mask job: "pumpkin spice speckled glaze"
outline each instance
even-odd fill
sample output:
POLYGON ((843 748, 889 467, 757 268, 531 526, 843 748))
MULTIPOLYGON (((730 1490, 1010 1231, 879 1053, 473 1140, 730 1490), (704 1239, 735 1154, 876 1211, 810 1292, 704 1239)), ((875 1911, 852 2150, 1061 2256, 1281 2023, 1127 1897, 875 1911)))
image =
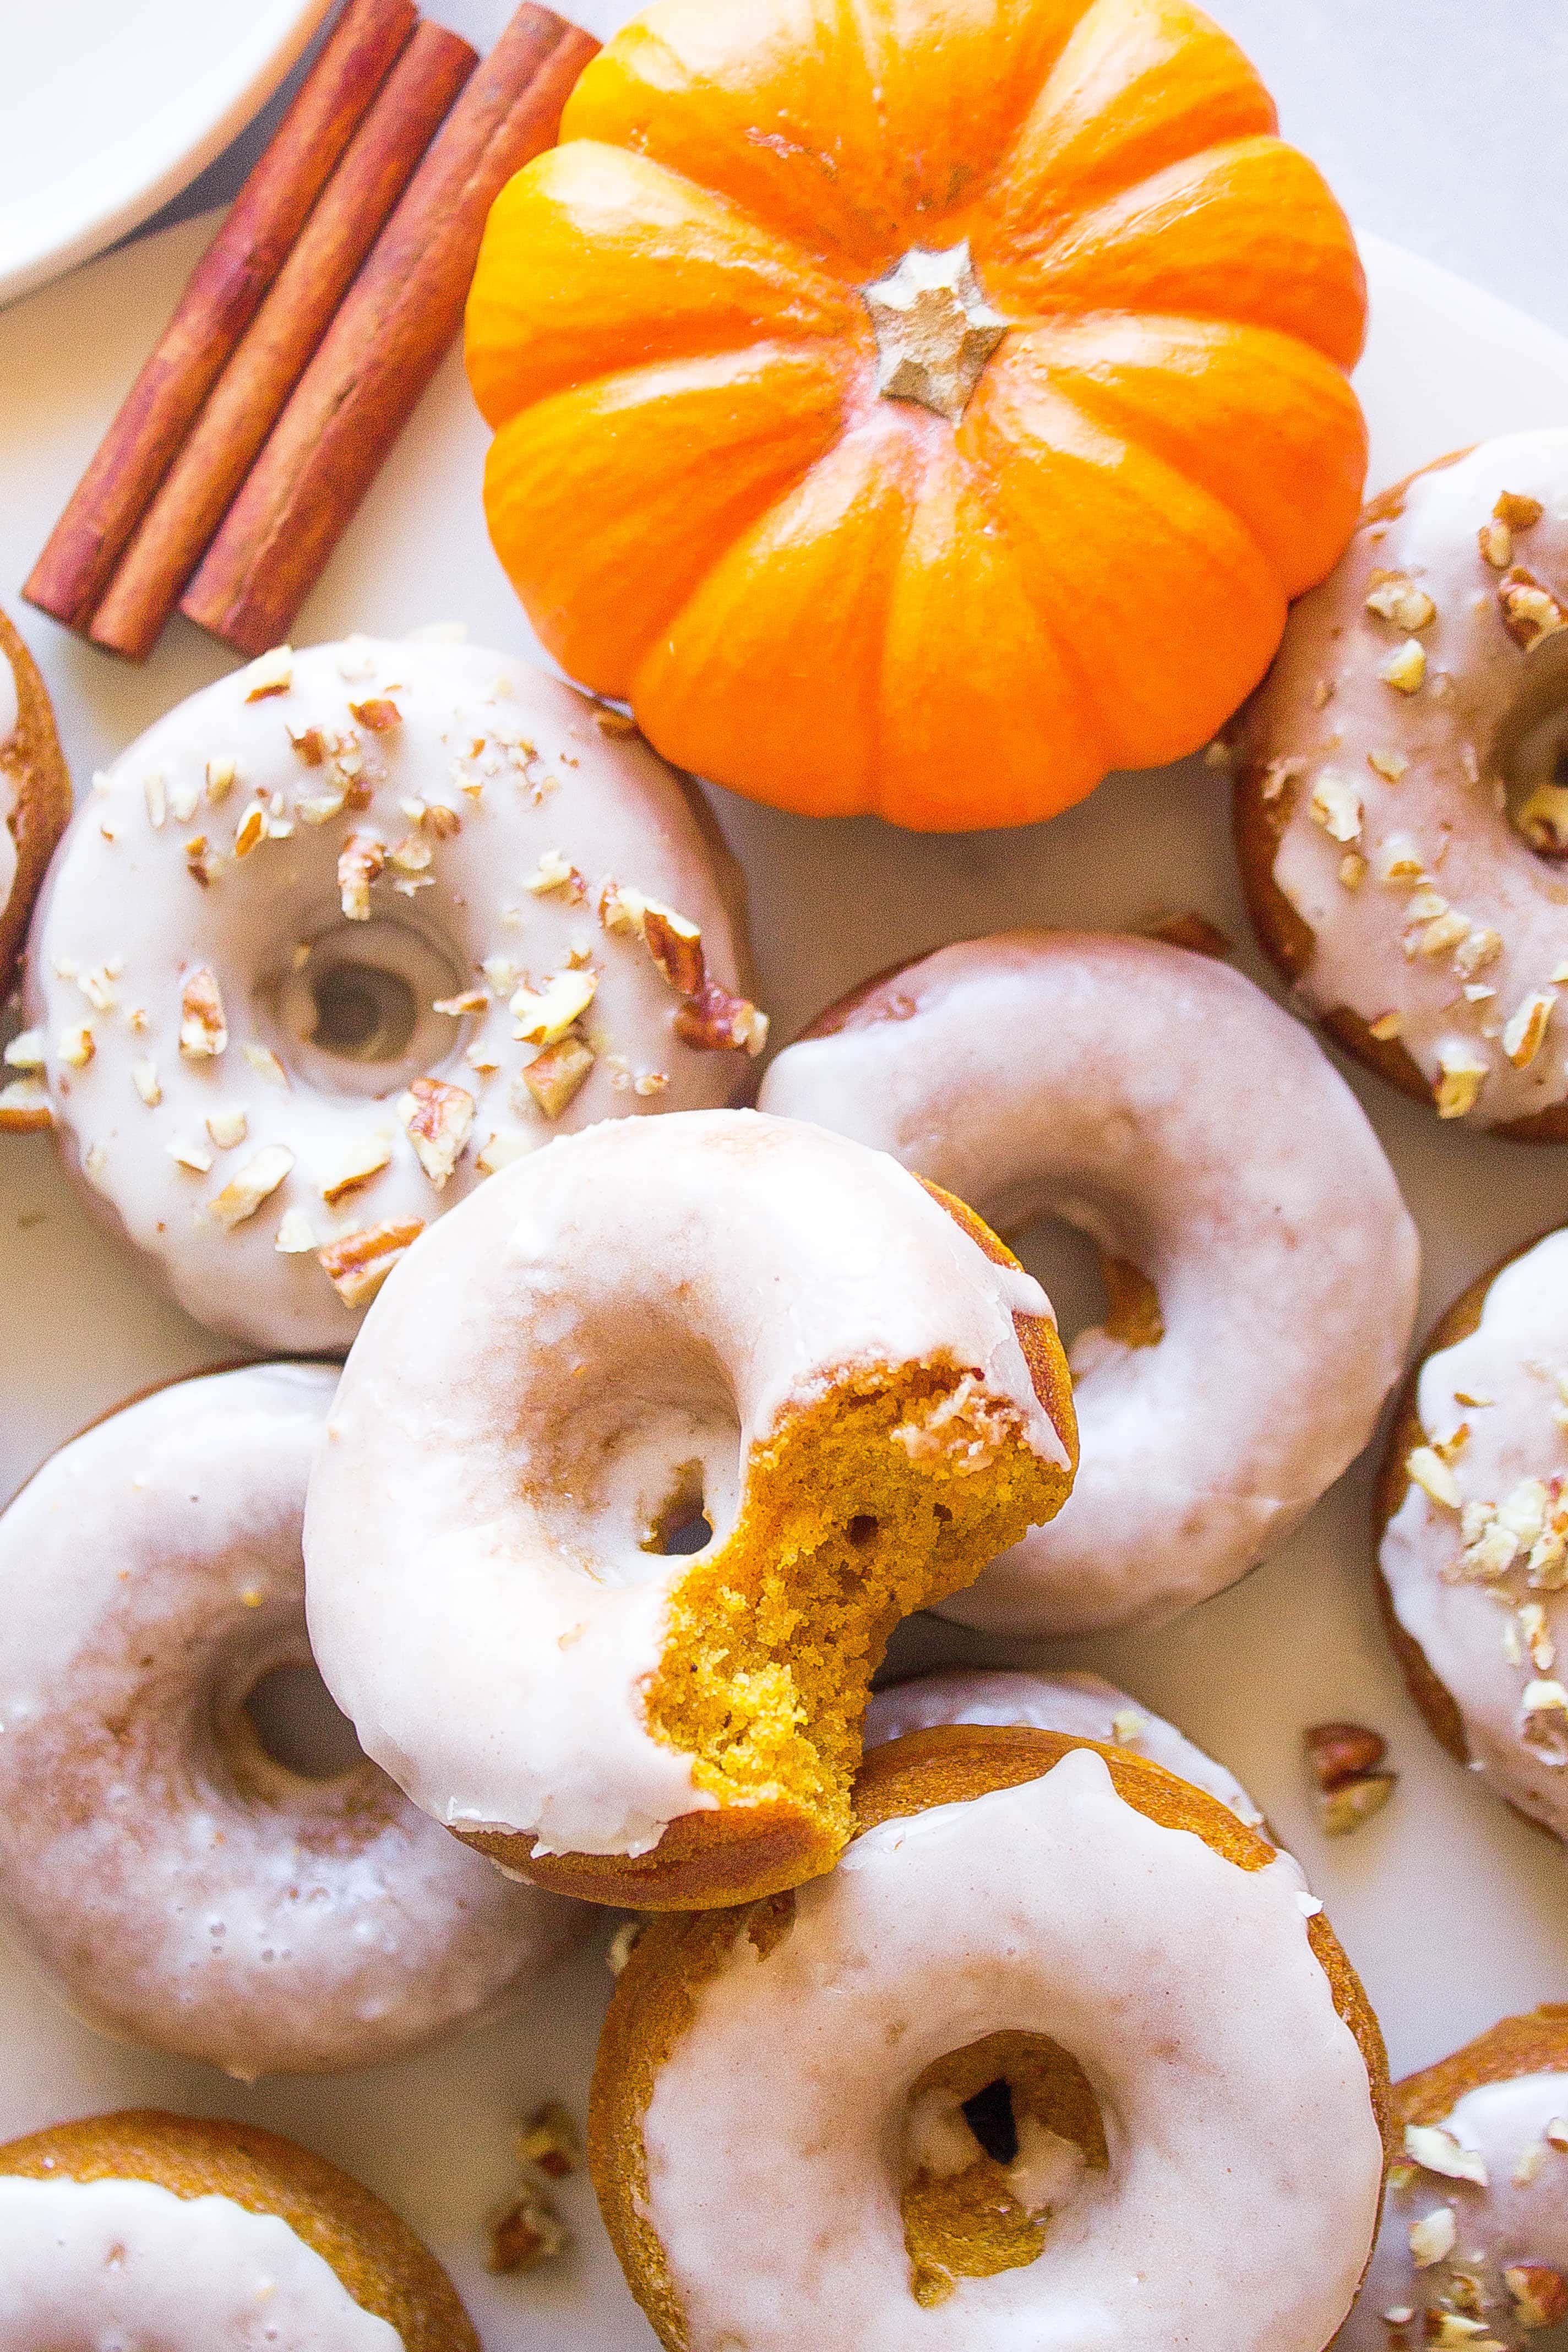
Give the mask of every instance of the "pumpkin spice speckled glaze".
POLYGON ((1487 1272, 1457 1300, 1433 1333, 1388 1440, 1376 1506, 1379 1581, 1387 1623, 1414 1696, 1439 1739, 1518 1809, 1568 1842, 1568 1688, 1560 1657, 1568 1632, 1568 1233, 1559 1229, 1487 1272))
POLYGON ((1470 2344, 1482 2352, 1526 2352, 1531 2345, 1560 2343, 1559 2323, 1568 2316, 1568 2006, 1547 2004, 1531 2013, 1507 2018, 1451 2055, 1395 2084, 1392 2095, 1397 2153, 1373 2258, 1353 2308, 1335 2338, 1332 2352, 1416 2352, 1421 2346, 1470 2344))
POLYGON ((342 1352, 377 1285, 423 1230, 505 1160, 605 1118, 721 1105, 744 1091, 767 1024, 746 999, 743 887, 697 794, 625 726, 526 661, 451 642, 352 639, 295 652, 283 647, 186 700, 143 735, 98 780, 55 861, 33 925, 26 1009, 67 1164, 90 1204, 196 1318, 258 1346, 297 1352, 342 1352))
POLYGON ((70 2352, 479 2352, 479 2340, 445 2270, 401 2218, 350 2175, 303 2147, 250 2125, 134 2109, 51 2126, 0 2147, 0 2341, 12 2352, 58 2347, 70 2352))
POLYGON ((1372 502, 1341 565, 1294 610, 1273 671, 1239 721, 1236 825, 1244 883, 1263 946, 1291 982, 1297 1000, 1363 1062, 1444 1118, 1529 1141, 1568 1141, 1568 1033, 1555 1009, 1568 967, 1568 430, 1554 428, 1504 436, 1433 463, 1372 502))
POLYGON ((1386 2068, 1371 2008, 1297 1867, 1214 1799, 1150 1762, 1044 1731, 965 1726, 917 1732, 868 1754, 856 1787, 858 1836, 833 1875, 765 1905, 652 1924, 631 1955, 605 2021, 590 2113, 590 2163, 610 2233, 634 2291, 669 2352, 784 2352, 807 2342, 821 2352, 1033 2352, 1043 2344, 1157 2352, 1198 2342, 1217 2352, 1321 2352, 1350 2304, 1373 2240, 1383 2174, 1386 2068), (985 2092, 994 2130, 1002 2087, 1008 2129, 998 2147, 973 2112, 985 2092))
POLYGON ((173 1383, 112 1414, 51 1456, 0 1517, 0 1918, 50 1988, 96 2030, 200 2060, 238 2077, 332 2071, 385 2062, 500 2013, 585 1932, 591 1914, 540 1889, 507 1885, 425 1817, 344 1738, 337 1753, 287 1761, 266 1748, 247 1704, 277 1674, 309 1666, 300 1537, 307 1476, 336 1387, 335 1367, 274 1363, 173 1383))
POLYGON ((440 1223, 385 1287, 352 1353, 310 1482, 305 1535, 310 1625, 319 1667, 366 1748, 428 1812, 504 1864, 571 1894, 651 1908, 717 1905, 791 1885, 830 1867, 844 1841, 868 1685, 897 1621, 977 1573, 985 1558, 1058 1507, 1071 1485, 1077 1442, 1066 1368, 1046 1296, 970 1212, 918 1183, 890 1158, 803 1123, 740 1111, 606 1123, 511 1166, 440 1223))
POLYGON ((814 1119, 880 1150, 969 1202, 1004 1235, 1056 1213, 1089 1234, 1101 1254, 1110 1312, 1070 1343, 1083 1455, 1074 1492, 1051 1525, 1037 1528, 941 1611, 996 1633, 1064 1634, 1167 1617, 1232 1583, 1285 1538, 1365 1444, 1401 1369, 1415 1311, 1419 1244, 1390 1164, 1359 1103, 1310 1036, 1246 978, 1216 960, 1153 940, 1106 933, 1019 931, 952 945, 868 983, 824 1014, 771 1066, 760 1094, 763 1110, 814 1119))
POLYGON ((469 380, 494 434, 485 491, 491 537, 541 638, 572 675, 627 700, 665 755, 756 798, 816 815, 873 810, 908 826, 948 830, 1030 823, 1080 800, 1109 769, 1166 762, 1202 745, 1264 673, 1294 598, 1330 571, 1355 521, 1365 465, 1365 428, 1346 376, 1362 349, 1365 284, 1347 222, 1314 167, 1278 137, 1274 103, 1237 47, 1186 0, 657 0, 587 67, 563 117, 563 144, 520 173, 493 206, 467 313, 469 380))

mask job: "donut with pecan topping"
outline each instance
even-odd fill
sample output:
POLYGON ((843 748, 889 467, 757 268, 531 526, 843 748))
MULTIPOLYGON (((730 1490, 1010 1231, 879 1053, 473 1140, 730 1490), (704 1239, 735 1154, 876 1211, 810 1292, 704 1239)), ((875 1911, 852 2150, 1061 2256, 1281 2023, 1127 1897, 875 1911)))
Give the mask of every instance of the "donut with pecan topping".
POLYGON ((1440 1742, 1523 1813, 1568 1841, 1568 1227, 1552 1232, 1487 1271, 1460 1296, 1436 1326, 1413 1374, 1385 1452, 1375 1507, 1379 1589, 1388 1629, 1415 1698, 1440 1742))
POLYGON ((1557 1009, 1568 978, 1568 429, 1510 435, 1435 462, 1372 502, 1336 572, 1296 605, 1271 673, 1237 723, 1236 831, 1244 883, 1260 940, 1307 1009, 1352 1054, 1441 1117, 1531 1141, 1568 1141, 1568 1009, 1557 1009))
POLYGON ((605 1118, 724 1105, 743 1091, 767 1025, 747 994, 744 912, 738 876, 697 795, 622 719, 521 660, 446 641, 358 640, 270 654, 185 701, 132 745, 97 783, 61 847, 33 924, 27 1034, 68 1165, 93 1205, 196 1318, 261 1347, 321 1354, 347 1349, 366 1303, 427 1224, 510 1157, 605 1118))
POLYGON ((1524 2352, 1568 2316, 1568 2004, 1545 2004, 1531 2013, 1505 2018, 1456 2053, 1398 2083, 1391 2093, 1396 2143, 1383 2221, 1371 2266, 1352 2312, 1334 2339, 1333 2352, 1415 2352, 1433 2345, 1468 2345, 1482 2352, 1524 2352))

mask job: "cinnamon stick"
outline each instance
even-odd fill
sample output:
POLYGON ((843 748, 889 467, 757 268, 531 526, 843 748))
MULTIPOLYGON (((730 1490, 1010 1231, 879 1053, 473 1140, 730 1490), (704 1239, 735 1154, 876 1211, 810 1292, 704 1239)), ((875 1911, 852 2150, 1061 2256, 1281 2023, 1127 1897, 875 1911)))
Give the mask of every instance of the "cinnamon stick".
POLYGON ((281 641, 458 327, 489 205, 510 175, 553 142, 567 96, 599 44, 532 0, 525 0, 495 48, 468 85, 369 257, 280 418, 180 605, 184 614, 244 654, 255 655, 281 641))
POLYGON ((22 592, 29 602, 73 628, 85 628, 132 532, 153 496, 188 429, 292 247, 311 206, 417 21, 414 0, 353 0, 185 290, 180 305, 95 456, 22 592))
POLYGON ((321 339, 369 249, 478 61, 471 45, 440 26, 422 22, 392 68, 256 316, 217 383, 118 567, 89 627, 91 641, 131 660, 145 658, 321 339))

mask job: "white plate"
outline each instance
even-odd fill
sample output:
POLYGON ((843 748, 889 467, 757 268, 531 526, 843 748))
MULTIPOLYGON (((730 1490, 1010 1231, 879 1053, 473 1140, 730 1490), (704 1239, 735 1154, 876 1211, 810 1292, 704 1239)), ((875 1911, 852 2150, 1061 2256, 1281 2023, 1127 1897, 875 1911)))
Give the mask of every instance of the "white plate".
MULTIPOLYGON (((1564 1856, 1443 1757, 1409 1704, 1374 1620, 1366 1566, 1367 1463, 1343 1479, 1282 1551, 1244 1584, 1163 1632, 1074 1645, 1067 1655, 1101 1667, 1226 1759, 1304 1860, 1373 1996, 1400 2073, 1445 2053, 1503 2012, 1568 1993, 1564 1856), (1390 1809, 1352 1840, 1324 1844, 1301 1774, 1300 1727, 1339 1715, 1372 1723, 1389 1735, 1403 1781, 1390 1809)), ((596 1950, 559 1971, 514 2021, 415 2060, 345 2077, 239 2087, 200 2067, 106 2043, 78 2025, 0 1955, 0 2138, 68 2116, 142 2101, 253 2119, 294 2134, 351 2167, 405 2211, 455 2270, 492 2352, 647 2352, 653 2339, 623 2288, 582 2179, 563 2185, 579 2251, 554 2273, 507 2282, 482 2272, 482 2220, 510 2181, 510 2133, 519 2114, 551 2094, 582 2110, 607 1978, 596 1950)), ((1195 905, 1244 942, 1221 781, 1192 761, 1156 774, 1114 780, 1075 813, 1034 832, 950 838, 903 836, 869 822, 811 824, 714 796, 752 880, 763 992, 783 1037, 863 974, 944 940, 1031 920, 1112 926, 1195 905)), ((0 592, 42 660, 81 782, 168 703, 229 667, 222 650, 180 624, 143 673, 119 667, 17 605, 16 589, 205 236, 210 221, 125 249, 0 320, 0 592)), ((0 1151, 0 1491, 7 1491, 84 1421, 147 1381, 213 1362, 229 1351, 152 1296, 73 1202, 41 1138, 0 1151)), ((517 648, 527 635, 486 542, 478 494, 485 436, 453 360, 434 386, 308 608, 300 641, 360 626, 394 633, 434 620, 464 620, 476 641, 517 648)), ((1477 436, 1560 419, 1568 402, 1568 343, 1439 271, 1369 241, 1375 327, 1360 382, 1373 424, 1375 483, 1477 436)), ((1568 1158, 1457 1133, 1358 1072, 1350 1075, 1388 1147, 1426 1242, 1428 1317, 1500 1252, 1564 1215, 1568 1158)), ((1034 1258, 1070 1310, 1075 1268, 1049 1235, 1034 1258)), ((918 1625, 914 1643, 1000 1661, 1001 1645, 918 1625)), ((1247 944, 1241 961, 1268 984, 1247 944)))
POLYGON ((105 248, 182 190, 237 135, 280 84, 326 13, 328 0, 6 0, 0 16, 0 305, 105 248))

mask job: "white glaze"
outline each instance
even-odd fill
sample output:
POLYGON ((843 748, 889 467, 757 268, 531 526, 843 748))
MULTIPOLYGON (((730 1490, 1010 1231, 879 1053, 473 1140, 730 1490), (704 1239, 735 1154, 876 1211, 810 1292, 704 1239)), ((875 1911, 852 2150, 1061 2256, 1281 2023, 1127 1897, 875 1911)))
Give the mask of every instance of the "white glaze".
POLYGON ((693 1785, 690 1759, 650 1737, 640 1691, 663 1654, 666 1596, 689 1565, 641 1549, 689 1464, 698 1464, 715 1547, 729 1538, 749 1450, 848 1370, 940 1360, 969 1367, 1045 1462, 1064 1464, 1062 1444, 1035 1397, 1012 1318, 1050 1311, 1038 1285, 985 1255, 894 1161, 818 1129, 745 1111, 605 1124, 507 1169, 433 1232, 387 1285, 351 1356, 310 1488, 305 1536, 311 1636, 321 1672, 368 1751, 437 1820, 538 1832, 543 1850, 633 1853, 651 1849, 671 1819, 714 1803, 693 1785))
POLYGON ((1462 1505, 1503 1504, 1527 1480, 1568 1482, 1568 1442, 1559 1376, 1568 1377, 1568 1231, 1558 1231, 1503 1269, 1490 1286, 1479 1328, 1469 1338, 1432 1355, 1422 1368, 1415 1403, 1426 1438, 1447 1441, 1462 1424, 1470 1433, 1449 1465, 1461 1507, 1447 1508, 1413 1483, 1384 1534, 1379 1560, 1398 1619, 1458 1705, 1472 1763, 1502 1796, 1568 1838, 1568 1714, 1541 1718, 1534 1747, 1524 1739, 1524 1697, 1531 1683, 1564 1679, 1568 1656, 1530 1655, 1519 1604, 1542 1610, 1546 1637, 1558 1649, 1568 1643, 1568 1594, 1529 1582, 1527 1544, 1505 1574, 1485 1580, 1464 1571, 1462 1505), (1456 1392, 1489 1402, 1473 1405, 1458 1402, 1456 1392))
POLYGON ((1263 1826, 1263 1815, 1233 1776, 1175 1727, 1092 1672, 1062 1670, 1052 1674, 955 1669, 929 1674, 875 1692, 867 1709, 863 1741, 868 1749, 917 1730, 942 1725, 1028 1726, 1113 1745, 1147 1758, 1215 1796, 1250 1827, 1263 1826))
POLYGON ((1486 2335, 1513 2352, 1544 2340, 1523 2327, 1502 2273, 1513 2265, 1542 2265, 1568 2275, 1568 2156, 1542 2137, 1547 2126, 1568 2120, 1568 2074, 1543 2073, 1480 2086, 1465 2094, 1441 2126, 1465 2150, 1479 2154, 1488 2177, 1486 2186, 1417 2168, 1407 2186, 1391 2185, 1372 2265, 1351 2315, 1334 2340, 1333 2352, 1400 2352, 1424 2345, 1426 2311, 1449 2308, 1475 2317, 1467 2301, 1453 2302, 1458 2273, 1468 2273, 1480 2284, 1486 2335), (1452 2257, 1418 2267, 1413 2258, 1408 2231, 1447 2205, 1458 2225, 1452 2257), (1412 2310, 1415 2317, 1398 2333, 1384 2319, 1384 2311, 1412 2310), (1526 2179, 1514 2179, 1522 2158, 1526 2179))
POLYGON ((635 933, 609 934, 596 916, 602 886, 615 878, 696 921, 713 978, 732 986, 740 948, 711 853, 673 774, 641 740, 603 735, 590 701, 518 659, 448 643, 348 641, 298 653, 289 690, 250 700, 261 665, 235 674, 181 705, 133 743, 85 801, 57 857, 32 929, 28 1019, 47 1032, 48 1088, 68 1156, 94 1201, 198 1319, 266 1348, 341 1352, 357 1328, 310 1247, 383 1223, 434 1219, 479 1181, 478 1160, 492 1135, 520 1150, 607 1116, 723 1103, 745 1084, 745 1054, 694 1050, 674 1034, 679 1001, 635 933), (585 1025, 599 1059, 559 1122, 545 1118, 521 1081, 534 1047, 516 1042, 512 974, 541 984, 580 950, 599 975, 585 1025), (308 941, 323 965, 342 958, 401 972, 420 1013, 405 1052, 369 1063, 330 1054, 310 1041, 317 1007, 294 952, 308 941), (461 1088, 478 1104, 466 1150, 442 1190, 419 1165, 398 1108, 406 1087, 423 1075, 461 1088), (386 868, 371 888, 369 921, 342 914, 336 863, 352 834, 430 852, 425 875, 386 868), (300 805, 332 797, 332 762, 307 763, 289 737, 351 738, 370 805, 311 824, 300 805), (206 1213, 206 1203, 268 1146, 292 1152, 295 1165, 251 1218, 227 1230, 206 1213), (179 1050, 184 979, 202 968, 217 977, 230 1036, 222 1054, 193 1060, 179 1050), (386 1168, 331 1205, 322 1195, 352 1150, 381 1134, 391 1150, 386 1168), (233 857, 236 830, 260 793, 290 832, 233 857), (552 850, 582 871, 588 896, 528 887, 552 850), (448 839, 410 820, 405 801, 447 803, 462 826, 448 839), (355 724, 349 704, 392 702, 402 723, 381 732, 355 724), (477 987, 488 997, 483 1014, 443 1016, 431 1006, 477 987), (215 877, 205 888, 187 870, 187 843, 205 836, 215 877), (204 779, 210 761, 235 764, 237 779, 215 805, 204 779), (244 1111, 243 1139, 219 1147, 205 1121, 244 1111), (247 1059, 246 1047, 267 1047, 289 1074, 283 1087, 247 1059), (303 1223, 303 1247, 286 1255, 276 1247, 287 1212, 303 1223), (212 1159, 207 1172, 177 1163, 170 1147, 193 1143, 212 1159), (64 1058, 85 1023, 94 1049, 84 1068, 64 1058))
POLYGON ((218 2194, 186 2200, 154 2183, 114 2178, 90 2181, 0 2177, 0 2352, 402 2352, 400 2333, 355 2302, 329 2263, 277 2215, 254 2212, 218 2194))
POLYGON ((1248 718, 1248 752, 1262 762, 1299 761, 1293 808, 1274 862, 1273 877, 1316 939, 1295 992, 1319 1015, 1343 1006, 1370 1023, 1397 1013, 1404 1048, 1435 1087, 1444 1048, 1474 1055, 1487 1073, 1469 1118, 1483 1125, 1531 1116, 1568 1097, 1568 1024, 1557 1013, 1533 1062, 1516 1069, 1503 1050, 1500 1033, 1523 999, 1551 984, 1568 957, 1568 868, 1538 856, 1496 805, 1494 740, 1500 721, 1539 678, 1551 718, 1528 745, 1529 781, 1548 780, 1568 733, 1568 635, 1526 652, 1505 629, 1498 601, 1503 575, 1484 559, 1477 540, 1501 492, 1536 498, 1546 509, 1539 523, 1513 534, 1513 560, 1568 604, 1568 431, 1556 428, 1487 441, 1457 465, 1414 479, 1399 519, 1362 527, 1331 579, 1296 605, 1278 660, 1248 718), (1496 993, 1468 1003, 1453 951, 1407 956, 1404 944, 1417 888, 1501 937, 1501 953, 1468 977, 1496 993), (1436 618, 1415 634, 1427 665, 1420 690, 1406 697, 1378 675, 1407 634, 1364 605, 1373 570, 1403 573, 1436 603, 1436 618), (1349 782, 1363 805, 1359 837, 1338 841, 1310 814, 1313 791, 1325 770, 1349 782), (1392 838, 1408 839, 1427 878, 1381 879, 1392 838), (1372 769, 1368 754, 1390 751, 1410 762, 1394 783, 1372 769), (1371 871, 1355 890, 1339 878, 1347 849, 1367 858, 1371 871))
POLYGON ((14 782, 7 770, 6 755, 14 743, 19 721, 19 703, 15 670, 4 647, 0 647, 0 916, 4 915, 15 886, 18 864, 16 845, 11 828, 16 798, 14 782))
POLYGON ((693 2020, 658 2071, 645 2120, 648 2218, 661 2241, 693 2352, 782 2352, 808 2342, 816 2352, 1158 2352, 1199 2343, 1209 2352, 1320 2352, 1348 2305, 1373 2233, 1383 2159, 1365 2067, 1308 1940, 1300 1870, 1284 1855, 1253 1874, 1221 1860, 1195 1837, 1152 1824, 1117 1798, 1103 1760, 1083 1749, 1036 1781, 873 1829, 850 1847, 835 1874, 796 1891, 794 1926, 763 1959, 742 1934, 721 1972, 698 1990, 693 2020), (1110 2170, 1081 2172, 1033 2265, 959 2284, 947 2300, 925 2309, 912 2301, 900 2211, 907 2093, 933 2061, 1001 2029, 1047 2032, 1074 2053, 1096 2088, 1110 2150, 1110 2170))
POLYGON ((306 1477, 336 1382, 327 1367, 272 1364, 178 1384, 125 1409, 55 1454, 0 1519, 0 1914, 53 1988, 99 2029, 205 2059, 239 2075, 369 2064, 489 2013, 579 1935, 590 1914, 563 1899, 506 1883, 411 1806, 368 1760, 332 1781, 305 1780, 270 1760, 249 1734, 242 1703, 259 1677, 279 1664, 307 1660, 300 1534, 306 1477))
POLYGON ((1132 1349, 1090 1328, 1070 1348, 1082 1454, 1077 1486, 1058 1517, 1005 1555, 942 1612, 995 1631, 1063 1633, 1167 1616, 1227 1585, 1285 1537, 1365 1443, 1401 1365, 1415 1314, 1418 1240, 1381 1146, 1353 1097, 1302 1028, 1226 965, 1153 940, 1106 934, 1016 932, 946 948, 879 984, 837 1034, 794 1044, 767 1073, 763 1108, 819 1121, 886 1150, 966 1201, 1005 1235, 1046 1213, 1064 1217, 1155 1283, 1166 1332, 1156 1347, 1132 1349))

